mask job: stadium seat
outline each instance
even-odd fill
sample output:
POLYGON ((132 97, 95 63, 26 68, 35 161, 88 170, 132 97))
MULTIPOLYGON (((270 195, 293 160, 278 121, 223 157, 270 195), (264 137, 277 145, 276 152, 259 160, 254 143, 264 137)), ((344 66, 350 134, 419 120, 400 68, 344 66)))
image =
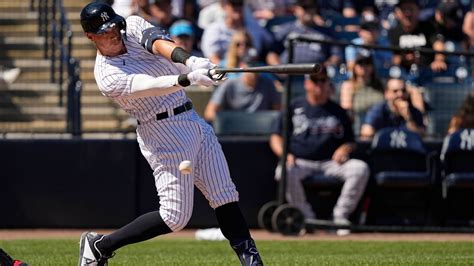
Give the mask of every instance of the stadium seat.
POLYGON ((273 121, 278 117, 280 111, 270 110, 268 111, 259 111, 252 113, 241 111, 223 111, 217 112, 213 125, 216 135, 241 135, 262 136, 266 136, 270 135, 273 121))
POLYGON ((441 137, 446 135, 446 131, 450 120, 472 88, 470 84, 442 83, 431 83, 426 85, 424 93, 426 98, 433 110, 429 112, 428 135, 436 137, 441 137))
POLYGON ((461 129, 445 137, 441 154, 442 167, 442 178, 443 198, 445 202, 445 210, 444 215, 446 223, 450 225, 457 225, 472 226, 474 223, 474 206, 472 203, 474 199, 474 129, 461 129))
POLYGON ((434 182, 434 154, 428 154, 420 136, 413 132, 404 129, 394 128, 386 128, 377 132, 373 139, 369 153, 369 164, 371 168, 373 179, 370 181, 372 202, 369 210, 369 223, 373 223, 379 225, 426 225, 430 219, 430 199, 433 193, 431 190, 434 182))

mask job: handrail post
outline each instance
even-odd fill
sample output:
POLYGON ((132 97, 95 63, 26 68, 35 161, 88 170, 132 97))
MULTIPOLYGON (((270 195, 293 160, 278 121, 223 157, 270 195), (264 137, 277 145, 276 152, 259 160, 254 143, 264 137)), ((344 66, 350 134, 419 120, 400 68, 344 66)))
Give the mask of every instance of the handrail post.
MULTIPOLYGON (((286 82, 286 88, 283 93, 282 102, 282 115, 283 121, 282 125, 283 129, 283 141, 282 154, 279 162, 281 169, 281 177, 279 181, 278 194, 278 204, 280 205, 286 202, 286 189, 287 169, 286 164, 288 152, 289 140, 289 130, 288 130, 290 122, 290 110, 289 110, 291 95, 292 75, 288 75, 286 82)), ((293 61, 294 48, 294 44, 295 40, 292 38, 289 39, 288 54, 288 62, 290 65, 293 61)))

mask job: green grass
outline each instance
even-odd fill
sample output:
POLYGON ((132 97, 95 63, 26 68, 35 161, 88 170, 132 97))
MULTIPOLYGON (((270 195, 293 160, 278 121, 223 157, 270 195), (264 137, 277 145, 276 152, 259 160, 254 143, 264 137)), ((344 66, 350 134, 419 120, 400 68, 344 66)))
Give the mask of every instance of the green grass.
MULTIPOLYGON (((266 265, 474 265, 474 242, 382 242, 372 241, 368 242, 356 241, 258 241, 259 250, 266 265)), ((119 250, 114 258, 110 260, 110 265, 240 265, 236 257, 226 242, 219 242, 186 240, 157 239, 128 246, 119 250)), ((78 249, 78 240, 55 240, 16 240, 6 241, 0 240, 0 247, 7 251, 12 257, 23 260, 31 265, 77 265, 78 249)))

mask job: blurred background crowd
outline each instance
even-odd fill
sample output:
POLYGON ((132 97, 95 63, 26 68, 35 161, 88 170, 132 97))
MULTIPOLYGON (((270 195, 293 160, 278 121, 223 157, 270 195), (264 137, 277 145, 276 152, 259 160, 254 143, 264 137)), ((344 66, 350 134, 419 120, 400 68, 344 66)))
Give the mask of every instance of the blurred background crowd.
MULTIPOLYGON (((430 122, 429 112, 436 109, 426 92, 426 87, 432 84, 444 84, 444 91, 455 85, 470 86, 472 81, 472 57, 467 53, 474 51, 474 4, 465 0, 402 0, 396 1, 372 0, 349 0, 327 1, 305 0, 255 1, 233 0, 206 1, 202 0, 116 0, 108 1, 121 16, 140 15, 153 24, 169 31, 173 39, 194 55, 209 57, 216 65, 224 67, 239 67, 288 63, 318 63, 326 66, 333 88, 333 97, 350 115, 354 123, 354 129, 357 134, 365 120, 365 113, 375 104, 384 100, 384 94, 388 80, 393 78, 402 80, 408 103, 419 111, 423 117, 423 128, 428 127, 430 122), (297 34, 310 36, 322 42, 298 43, 294 49, 293 58, 288 57, 288 38, 297 34), (456 52, 451 54, 442 52, 456 52)), ((281 105, 280 95, 288 79, 286 75, 253 74, 228 74, 229 79, 216 89, 205 109, 204 116, 210 122, 214 121, 218 112, 231 110, 250 112, 265 110, 278 110, 281 105)), ((302 83, 293 81, 293 90, 304 92, 302 83)), ((431 129, 430 135, 446 133, 431 129)))

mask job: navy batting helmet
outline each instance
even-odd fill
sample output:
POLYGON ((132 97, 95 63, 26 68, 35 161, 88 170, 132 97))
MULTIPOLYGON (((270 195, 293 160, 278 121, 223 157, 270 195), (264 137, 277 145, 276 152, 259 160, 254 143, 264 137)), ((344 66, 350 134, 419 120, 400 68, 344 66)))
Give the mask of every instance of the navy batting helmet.
POLYGON ((107 4, 98 2, 92 2, 87 5, 82 9, 80 17, 82 27, 85 32, 89 32, 99 34, 104 32, 110 27, 117 25, 121 29, 125 29, 126 25, 125 19, 121 16, 115 13, 111 6, 107 4))

